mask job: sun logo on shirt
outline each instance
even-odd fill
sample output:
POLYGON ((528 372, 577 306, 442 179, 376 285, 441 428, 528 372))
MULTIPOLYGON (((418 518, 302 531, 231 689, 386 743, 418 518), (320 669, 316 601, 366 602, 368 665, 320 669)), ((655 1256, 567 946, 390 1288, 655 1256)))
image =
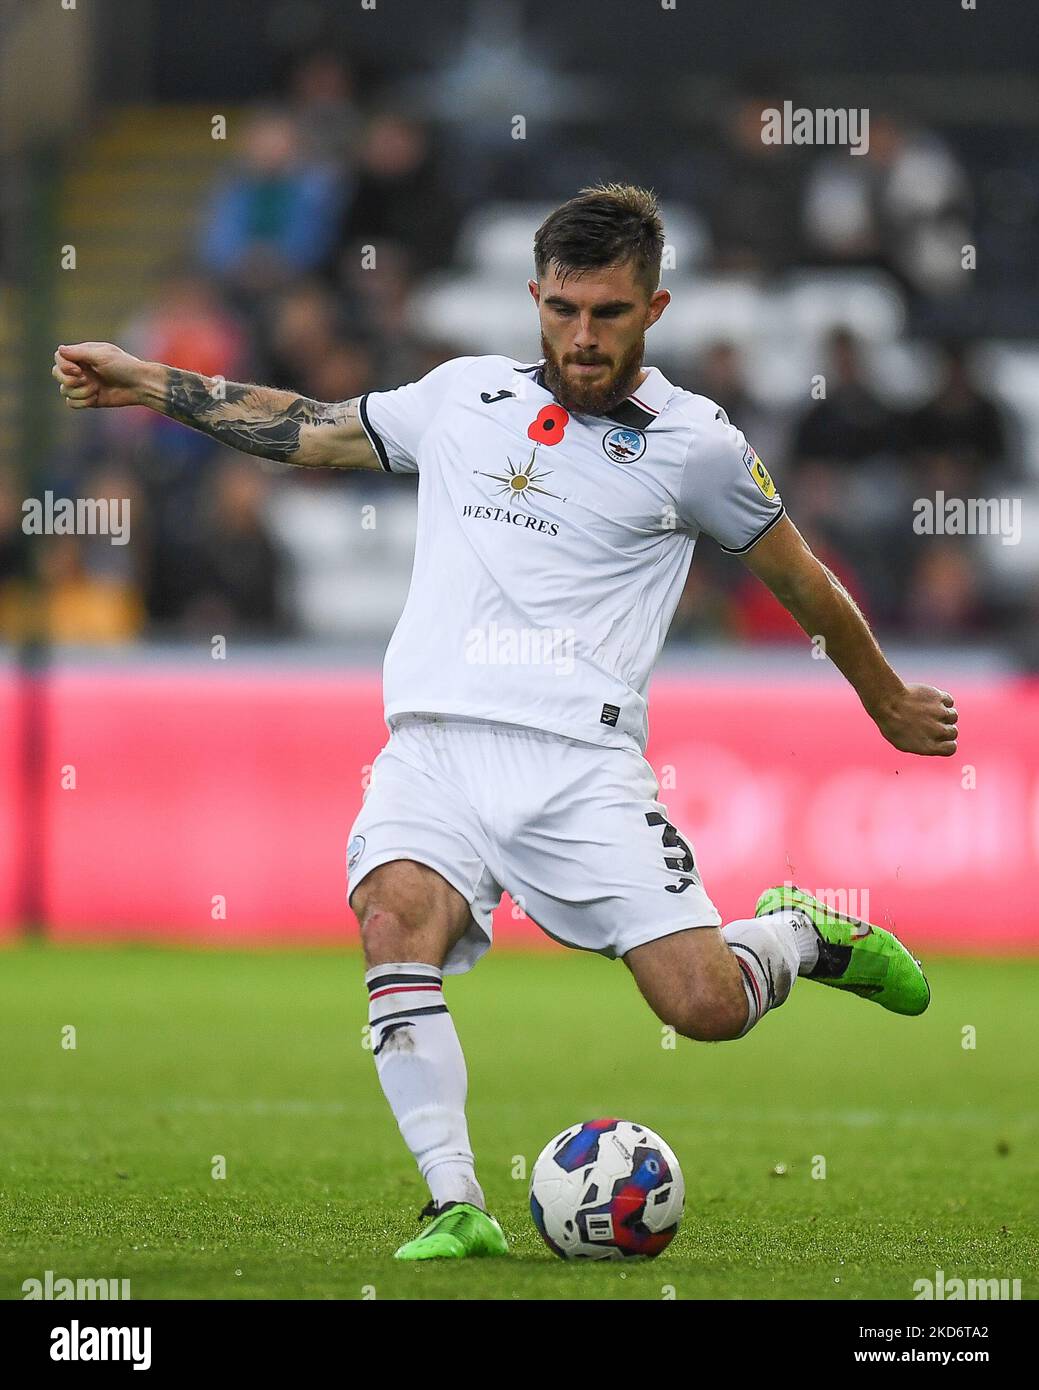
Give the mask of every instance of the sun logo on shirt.
POLYGON ((551 475, 552 470, 539 469, 535 467, 536 448, 532 452, 529 461, 521 468, 517 468, 509 458, 508 463, 508 473, 504 475, 492 474, 478 471, 479 475, 490 478, 500 484, 497 490, 499 495, 506 495, 515 500, 522 500, 532 493, 543 495, 561 500, 558 495, 552 493, 540 486, 541 482, 551 475))

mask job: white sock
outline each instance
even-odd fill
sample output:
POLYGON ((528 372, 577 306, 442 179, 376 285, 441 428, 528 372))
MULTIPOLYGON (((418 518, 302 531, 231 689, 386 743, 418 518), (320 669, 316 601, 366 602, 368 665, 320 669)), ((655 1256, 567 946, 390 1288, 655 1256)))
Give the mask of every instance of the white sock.
POLYGON ((770 1009, 779 1007, 788 997, 802 964, 800 937, 806 933, 800 914, 792 910, 731 923, 722 929, 722 934, 735 955, 739 964, 749 1006, 747 1023, 739 1035, 744 1036, 770 1009))
POLYGON ((373 1054, 380 1082, 403 1136, 438 1207, 449 1201, 464 1201, 485 1209, 484 1195, 476 1179, 465 1114, 467 1075, 463 1053, 442 993, 442 970, 426 963, 392 963, 373 967, 364 976, 369 993, 369 1019, 373 1054))
POLYGON ((820 937, 808 915, 802 909, 785 909, 778 912, 767 914, 765 919, 781 933, 785 934, 789 932, 798 952, 799 962, 798 975, 808 975, 818 961, 820 937))

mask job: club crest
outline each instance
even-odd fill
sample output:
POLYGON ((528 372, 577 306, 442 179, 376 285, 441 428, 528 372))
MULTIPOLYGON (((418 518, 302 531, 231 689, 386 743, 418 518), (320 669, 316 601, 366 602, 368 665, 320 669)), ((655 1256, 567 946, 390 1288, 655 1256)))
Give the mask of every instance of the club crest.
POLYGON ((604 452, 614 461, 620 463, 630 463, 641 457, 646 448, 646 438, 643 430, 624 426, 611 429, 602 440, 604 452))

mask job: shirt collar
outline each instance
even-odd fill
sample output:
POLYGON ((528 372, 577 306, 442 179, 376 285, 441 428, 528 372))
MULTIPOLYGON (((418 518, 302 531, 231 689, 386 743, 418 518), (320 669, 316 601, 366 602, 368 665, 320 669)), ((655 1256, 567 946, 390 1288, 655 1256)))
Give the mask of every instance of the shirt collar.
POLYGON ((646 379, 629 395, 628 400, 654 417, 662 412, 676 388, 657 367, 649 367, 646 379))

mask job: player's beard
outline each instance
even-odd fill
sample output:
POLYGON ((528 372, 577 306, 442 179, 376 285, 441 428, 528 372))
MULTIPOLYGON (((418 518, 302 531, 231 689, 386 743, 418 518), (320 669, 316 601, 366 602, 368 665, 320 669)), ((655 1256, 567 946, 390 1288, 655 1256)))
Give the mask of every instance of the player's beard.
MULTIPOLYGON (((562 407, 572 413, 594 415, 603 415, 626 398, 634 388, 641 370, 645 349, 645 334, 640 334, 606 378, 601 381, 585 383, 565 375, 565 366, 542 333, 541 345, 544 358, 543 375, 545 384, 562 407)), ((582 355, 576 352, 566 361, 591 362, 607 360, 600 354, 582 355)))

